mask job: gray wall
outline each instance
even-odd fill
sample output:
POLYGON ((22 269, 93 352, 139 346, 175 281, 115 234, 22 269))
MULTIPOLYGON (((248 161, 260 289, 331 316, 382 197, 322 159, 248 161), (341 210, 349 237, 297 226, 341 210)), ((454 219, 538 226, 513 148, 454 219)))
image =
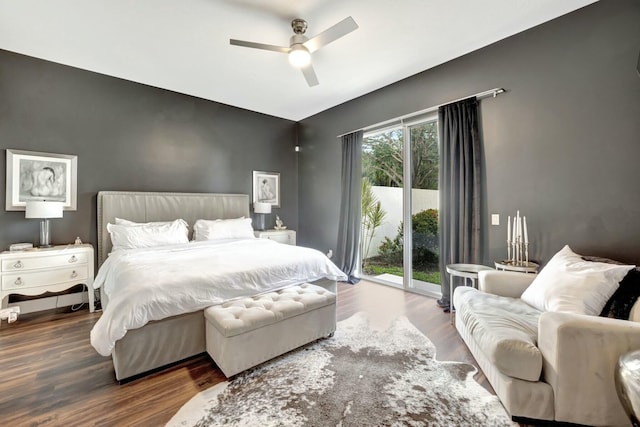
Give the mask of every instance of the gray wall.
POLYGON ((484 263, 506 256, 506 218, 518 209, 527 216, 532 258, 545 262, 566 243, 579 253, 608 256, 624 261, 640 263, 640 193, 638 187, 638 166, 640 158, 640 77, 635 69, 640 47, 640 3, 636 0, 604 0, 585 8, 302 121, 300 125, 302 142, 299 170, 300 200, 300 243, 324 250, 335 247, 339 209, 341 150, 336 135, 496 87, 504 87, 509 93, 480 101, 485 154, 484 263), (489 213, 501 214, 501 226, 488 226, 489 213))
MULTIPOLYGON (((251 170, 281 171, 282 207, 278 212, 289 227, 299 231, 299 243, 323 250, 335 249, 340 191, 340 147, 336 135, 495 87, 505 87, 509 93, 481 102, 486 169, 485 244, 485 263, 505 256, 506 216, 519 209, 528 216, 533 258, 544 262, 566 242, 579 252, 603 255, 640 263, 640 220, 640 195, 637 189, 636 158, 640 158, 640 78, 635 70, 640 42, 640 3, 636 0, 605 0, 302 121, 298 130, 302 152, 294 154, 294 123, 292 122, 0 50, 0 147, 78 155, 78 209, 53 222, 53 243, 70 242, 76 235, 95 244, 95 194, 101 190, 129 190, 251 193, 251 170), (502 226, 488 226, 488 213, 501 213, 502 226)), ((24 219, 23 213, 0 210, 0 249, 15 241, 37 241, 38 221, 24 219)), ((5 162, 1 160, 0 188, 5 187, 5 162)))
MULTIPOLYGON (((159 89, 0 50, 0 148, 4 152, 0 168, 0 188, 5 188, 5 148, 78 155, 78 210, 64 213, 64 219, 52 220, 52 240, 55 244, 72 242, 77 235, 84 241, 96 244, 96 193, 101 190, 119 190, 252 193, 252 169, 281 172, 282 208, 275 210, 292 229, 297 229, 298 207, 297 155, 293 150, 295 126, 293 122, 159 89)), ((10 212, 0 209, 0 249, 6 249, 11 242, 38 242, 38 220, 26 220, 23 212, 10 212)))

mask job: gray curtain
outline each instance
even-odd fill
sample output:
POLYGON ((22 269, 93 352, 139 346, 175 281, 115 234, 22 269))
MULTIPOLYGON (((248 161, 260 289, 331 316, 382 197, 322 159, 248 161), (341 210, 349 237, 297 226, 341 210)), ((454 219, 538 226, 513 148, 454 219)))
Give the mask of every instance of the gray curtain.
POLYGON ((360 240, 361 220, 361 191, 362 169, 362 150, 363 130, 352 133, 342 136, 342 177, 341 182, 342 188, 339 223, 338 238, 336 249, 336 265, 349 277, 348 282, 355 285, 360 279, 354 276, 358 266, 358 253, 360 240))
POLYGON ((476 97, 439 107, 439 120, 441 128, 441 165, 439 175, 440 212, 439 217, 440 245, 440 269, 442 280, 443 301, 449 302, 450 282, 444 266, 453 263, 468 263, 477 264, 480 260, 480 232, 481 148, 478 127, 478 102, 476 97))

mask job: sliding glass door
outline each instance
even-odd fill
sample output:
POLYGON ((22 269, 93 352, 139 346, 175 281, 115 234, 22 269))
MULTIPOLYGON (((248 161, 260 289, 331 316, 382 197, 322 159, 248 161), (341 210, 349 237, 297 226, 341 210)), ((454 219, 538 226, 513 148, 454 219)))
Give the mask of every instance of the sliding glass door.
POLYGON ((403 232, 403 163, 404 131, 402 127, 395 127, 365 134, 363 140, 362 217, 361 249, 362 271, 364 276, 380 281, 402 286, 404 277, 402 236, 403 232))
POLYGON ((363 275, 369 279, 415 291, 435 294, 439 292, 440 277, 438 265, 439 250, 438 245, 438 188, 439 148, 437 116, 432 115, 410 123, 403 123, 365 134, 363 142, 363 223, 361 253, 363 275))
POLYGON ((406 126, 405 132, 408 137, 409 149, 405 150, 405 166, 406 180, 411 184, 405 190, 405 200, 410 201, 405 208, 405 235, 411 235, 411 239, 405 244, 405 268, 411 265, 411 280, 405 279, 403 287, 427 293, 440 293, 438 213, 439 209, 438 175, 439 171, 439 144, 437 116, 430 116, 425 120, 406 126))

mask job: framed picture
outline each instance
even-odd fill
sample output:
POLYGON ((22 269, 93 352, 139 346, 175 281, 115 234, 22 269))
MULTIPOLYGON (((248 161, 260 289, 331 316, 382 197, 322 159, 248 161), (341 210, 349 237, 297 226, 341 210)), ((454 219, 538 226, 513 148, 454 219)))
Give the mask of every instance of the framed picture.
POLYGON ((280 208, 280 173, 257 171, 253 171, 253 203, 257 202, 270 203, 273 207, 280 208))
POLYGON ((6 171, 6 211, 13 211, 25 210, 26 202, 30 200, 63 202, 64 210, 76 211, 77 207, 77 156, 6 149, 6 155, 7 164, 6 171))

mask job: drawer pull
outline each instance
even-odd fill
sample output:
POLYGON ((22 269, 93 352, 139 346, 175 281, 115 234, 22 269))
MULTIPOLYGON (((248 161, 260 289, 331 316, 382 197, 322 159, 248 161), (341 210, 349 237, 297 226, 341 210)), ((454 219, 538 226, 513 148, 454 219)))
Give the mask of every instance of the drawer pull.
POLYGON ((78 273, 74 270, 71 274, 70 278, 71 277, 72 278, 76 278, 78 275, 78 273))
POLYGON ((15 263, 14 263, 13 267, 17 269, 23 268, 23 264, 22 264, 21 260, 19 260, 15 263))
POLYGON ((20 286, 23 285, 23 281, 22 281, 21 277, 18 277, 14 282, 14 283, 16 286, 20 286))
POLYGON ((73 263, 77 262, 78 259, 77 258, 75 255, 72 255, 69 259, 68 263, 73 263))

